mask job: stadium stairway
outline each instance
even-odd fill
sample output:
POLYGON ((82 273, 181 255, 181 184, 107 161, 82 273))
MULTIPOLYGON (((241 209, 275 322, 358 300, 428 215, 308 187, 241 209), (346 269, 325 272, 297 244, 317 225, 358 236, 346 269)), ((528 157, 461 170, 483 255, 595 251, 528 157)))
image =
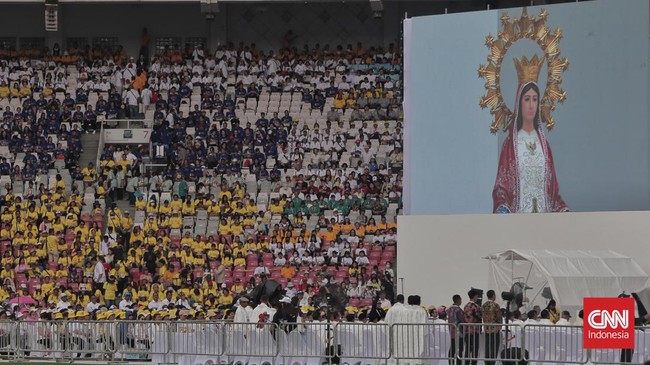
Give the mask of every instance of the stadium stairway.
POLYGON ((89 162, 96 163, 97 158, 98 148, 100 148, 99 143, 100 138, 99 134, 82 134, 81 139, 81 143, 83 151, 80 156, 79 165, 82 169, 87 166, 89 162))

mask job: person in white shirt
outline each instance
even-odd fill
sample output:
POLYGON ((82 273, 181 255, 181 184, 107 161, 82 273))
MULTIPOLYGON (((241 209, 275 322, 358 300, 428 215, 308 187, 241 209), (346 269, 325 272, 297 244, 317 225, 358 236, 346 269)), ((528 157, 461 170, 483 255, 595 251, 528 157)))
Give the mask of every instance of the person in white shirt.
POLYGON ((271 321, 276 312, 276 309, 272 308, 269 303, 269 297, 266 295, 262 295, 260 298, 260 304, 255 307, 251 312, 250 319, 249 317, 250 322, 254 323, 258 322, 261 314, 266 313, 267 315, 267 321, 271 321))
POLYGON ((70 307, 71 307, 71 303, 68 300, 68 294, 64 292, 62 292, 59 296, 60 300, 57 304, 56 306, 56 310, 59 311, 67 309, 70 307))
POLYGON ((361 251, 356 259, 357 264, 360 266, 366 266, 370 264, 368 257, 365 255, 365 251, 361 251))
POLYGON ((154 291, 152 300, 150 301, 148 305, 148 309, 153 310, 160 310, 163 308, 164 304, 162 300, 160 300, 158 291, 154 291))
POLYGON ((98 257, 94 268, 93 275, 93 280, 97 287, 102 287, 103 285, 106 281, 106 271, 104 265, 104 258, 100 256, 101 257, 98 257))
POLYGON ((292 281, 289 281, 285 289, 285 295, 290 298, 292 298, 297 295, 297 291, 294 287, 294 285, 292 281))
POLYGON ((566 326, 571 325, 570 320, 571 322, 571 316, 569 311, 562 311, 561 316, 561 318, 554 324, 561 326, 566 326))
POLYGON ((146 109, 151 103, 152 92, 150 87, 149 84, 146 84, 144 89, 141 91, 141 95, 142 103, 146 109))
POLYGON ((238 300, 239 305, 235 313, 234 322, 237 323, 247 323, 251 322, 251 315, 253 310, 249 305, 250 300, 246 297, 242 297, 238 300))
POLYGON ((174 303, 173 298, 173 289, 171 288, 169 288, 166 293, 166 295, 165 299, 162 300, 162 306, 165 307, 170 308, 171 305, 172 307, 174 303))
POLYGON ((548 310, 545 309, 541 311, 540 316, 540 317, 537 324, 542 325, 553 325, 553 323, 550 319, 550 314, 548 310))
POLYGON ((118 307, 120 308, 118 309, 125 311, 133 309, 132 307, 134 303, 133 304, 132 297, 132 293, 128 291, 126 291, 125 293, 124 291, 124 296, 120 302, 118 307))
POLYGON ((388 310, 392 307, 390 300, 389 301, 386 297, 386 293, 383 291, 382 290, 379 294, 378 304, 380 308, 381 308, 387 311, 388 310))
POLYGON ((87 312, 91 313, 99 309, 101 305, 100 305, 99 301, 99 297, 97 295, 93 295, 91 298, 91 300, 87 305, 85 309, 87 312))
POLYGON ((139 92, 134 88, 130 87, 124 91, 123 96, 123 100, 128 106, 129 117, 134 118, 138 115, 138 100, 140 96, 139 92))
POLYGON ((192 309, 192 308, 185 294, 185 292, 181 291, 180 290, 178 300, 173 304, 178 307, 183 307, 186 309, 192 309))

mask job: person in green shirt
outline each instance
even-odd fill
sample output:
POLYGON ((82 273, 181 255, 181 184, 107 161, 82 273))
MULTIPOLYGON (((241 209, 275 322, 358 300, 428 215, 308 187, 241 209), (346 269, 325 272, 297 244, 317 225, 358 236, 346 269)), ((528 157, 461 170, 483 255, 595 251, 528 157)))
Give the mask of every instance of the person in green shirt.
POLYGON ((187 196, 188 186, 187 182, 182 176, 178 186, 178 194, 181 200, 185 200, 186 194, 187 196))

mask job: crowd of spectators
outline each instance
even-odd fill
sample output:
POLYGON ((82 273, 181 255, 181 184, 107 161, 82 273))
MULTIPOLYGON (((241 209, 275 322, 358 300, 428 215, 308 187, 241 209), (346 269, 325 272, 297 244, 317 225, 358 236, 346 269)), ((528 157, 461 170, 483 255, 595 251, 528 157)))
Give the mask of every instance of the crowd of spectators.
POLYGON ((171 310, 211 310, 221 316, 265 278, 279 282, 288 298, 300 298, 301 307, 311 307, 323 280, 330 280, 343 288, 350 306, 369 308, 380 295, 393 301, 396 216, 401 206, 402 153, 400 50, 353 47, 289 49, 266 53, 240 44, 221 47, 212 55, 199 46, 185 54, 167 49, 154 55, 151 62, 127 57, 121 48, 115 51, 86 49, 48 55, 40 61, 25 57, 9 57, 0 63, 0 84, 11 85, 7 94, 0 85, 0 102, 4 106, 2 144, 9 148, 0 166, 1 175, 8 176, 3 202, 2 260, 0 300, 19 305, 11 316, 26 314, 31 306, 58 318, 85 313, 97 319, 101 308, 118 315, 155 309, 163 316, 171 310), (100 118, 148 117, 154 118, 153 148, 138 146, 107 146, 98 165, 78 166, 82 133, 96 132, 100 118), (148 157, 165 163, 165 169, 144 172, 142 161, 148 157), (112 203, 127 198, 135 209, 135 218, 112 203), (54 168, 62 170, 64 177, 42 177, 54 168), (286 103, 285 111, 274 101, 276 96, 286 103), (149 304, 168 300, 164 307, 149 304))

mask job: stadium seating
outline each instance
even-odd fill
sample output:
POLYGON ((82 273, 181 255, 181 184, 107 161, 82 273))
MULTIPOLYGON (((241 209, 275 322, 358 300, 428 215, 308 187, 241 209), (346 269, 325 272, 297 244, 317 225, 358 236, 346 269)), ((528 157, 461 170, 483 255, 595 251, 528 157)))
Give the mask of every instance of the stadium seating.
MULTIPOLYGON (((17 130, 37 143, 32 146, 0 133, 0 150, 8 165, 0 164, 3 186, 13 186, 13 192, 4 192, 7 218, 32 204, 14 201, 20 194, 42 211, 46 197, 38 198, 23 181, 38 175, 46 188, 60 185, 49 176, 60 173, 68 205, 78 204, 65 219, 60 236, 70 252, 60 244, 57 257, 50 256, 49 244, 40 227, 34 230, 34 242, 44 242, 45 251, 38 245, 17 246, 27 233, 14 222, 2 238, 2 252, 6 263, 14 263, 15 270, 3 267, 3 280, 10 279, 16 291, 27 283, 30 294, 44 306, 55 306, 58 299, 40 290, 50 272, 61 292, 69 291, 83 308, 95 288, 103 303, 104 288, 93 284, 89 259, 73 259, 82 255, 102 254, 101 242, 108 233, 110 246, 106 267, 119 283, 118 298, 126 292, 146 292, 146 300, 152 300, 154 282, 172 287, 174 301, 180 292, 199 286, 199 294, 190 293, 193 304, 228 305, 228 293, 216 291, 217 301, 208 304, 205 283, 216 278, 219 265, 225 265, 224 287, 236 297, 254 286, 256 273, 266 272, 285 287, 290 284, 306 293, 305 305, 325 276, 359 289, 349 290, 351 301, 365 307, 386 282, 384 268, 395 259, 396 216, 401 208, 402 130, 400 65, 393 63, 395 53, 372 52, 359 49, 342 55, 321 53, 322 63, 313 62, 310 54, 287 52, 278 59, 222 47, 213 55, 160 53, 143 72, 142 65, 120 54, 107 54, 92 61, 75 51, 76 62, 9 60, 8 70, 19 70, 32 94, 0 96, 0 104, 6 109, 3 121, 10 132, 25 119, 48 133, 17 130), (106 146, 100 166, 73 166, 79 155, 81 133, 96 131, 96 120, 126 117, 153 120, 152 149, 106 146), (104 214, 105 202, 119 199, 127 193, 136 207, 132 217, 117 209, 104 214), (166 168, 153 174, 140 174, 141 166, 151 153, 154 162, 166 163, 166 168), (157 255, 154 266, 148 267, 143 256, 150 245, 157 255), (125 233, 127 247, 118 248, 113 232, 125 233), (135 92, 142 107, 131 110, 128 92, 135 92), (18 271, 24 258, 32 260, 18 271), (29 259, 32 250, 39 259, 29 259)), ((0 291, 5 299, 17 294, 0 291)))

